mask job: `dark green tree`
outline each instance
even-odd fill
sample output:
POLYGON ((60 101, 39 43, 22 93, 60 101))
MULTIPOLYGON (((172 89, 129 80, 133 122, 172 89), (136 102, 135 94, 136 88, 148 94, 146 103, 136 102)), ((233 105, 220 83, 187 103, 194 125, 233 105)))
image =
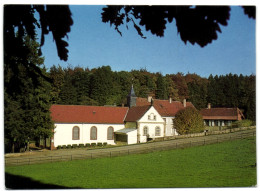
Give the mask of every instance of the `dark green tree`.
POLYGON ((121 71, 119 72, 115 72, 114 77, 115 75, 116 80, 115 80, 120 87, 120 98, 117 104, 122 104, 126 105, 127 103, 127 96, 129 93, 131 86, 133 82, 133 75, 132 77, 131 72, 121 71))
POLYGON ((157 99, 168 99, 168 95, 166 94, 168 94, 167 90, 167 86, 165 78, 161 75, 163 74, 158 73, 157 75, 157 79, 156 84, 157 86, 155 95, 157 99))
MULTIPOLYGON (((48 137, 52 135, 54 127, 50 117, 50 113, 49 109, 51 104, 50 91, 50 84, 39 74, 32 71, 32 67, 27 68, 23 65, 26 63, 21 63, 19 58, 12 56, 7 59, 11 62, 16 63, 16 72, 13 71, 10 64, 6 62, 4 64, 4 111, 4 125, 6 145, 6 151, 10 151, 9 149, 11 144, 11 151, 18 150, 26 145, 29 150, 29 141, 34 140, 39 140, 40 137, 48 137)), ((39 68, 43 63, 44 59, 38 55, 38 51, 39 45, 28 37, 23 38, 24 47, 27 47, 28 51, 26 59, 29 65, 34 65, 39 68)), ((47 76, 45 68, 41 68, 41 73, 45 76, 47 76)))
POLYGON ((189 101, 191 101, 196 108, 200 110, 201 108, 205 108, 207 104, 207 97, 208 91, 207 93, 208 80, 204 78, 202 78, 196 74, 188 74, 185 76, 185 80, 187 84, 189 92, 189 101))
POLYGON ((256 77, 253 75, 251 75, 247 77, 245 84, 246 90, 247 88, 246 96, 248 99, 245 105, 245 112, 246 118, 251 120, 256 121, 256 77))
POLYGON ((93 73, 91 77, 91 84, 90 97, 99 103, 99 105, 113 104, 115 103, 110 103, 114 101, 113 98, 111 101, 111 99, 113 95, 113 73, 111 70, 110 66, 103 66, 98 68, 93 72, 93 73))
POLYGON ((74 72, 73 68, 69 68, 69 67, 65 70, 64 81, 64 82, 61 88, 61 89, 59 97, 60 99, 58 103, 61 104, 77 104, 77 90, 73 83, 74 72))
POLYGON ((54 103, 55 104, 60 102, 59 98, 61 90, 61 88, 64 82, 64 79, 65 73, 62 67, 60 66, 56 67, 55 65, 50 68, 49 75, 52 81, 51 94, 52 99, 52 103, 54 103))

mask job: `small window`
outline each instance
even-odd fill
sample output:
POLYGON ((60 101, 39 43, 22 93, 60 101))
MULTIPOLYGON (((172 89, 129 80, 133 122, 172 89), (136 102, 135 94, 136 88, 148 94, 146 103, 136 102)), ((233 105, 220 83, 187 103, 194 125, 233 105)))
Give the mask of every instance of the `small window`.
POLYGON ((155 113, 150 113, 152 114, 148 115, 148 120, 156 120, 156 115, 153 114, 155 113))
POLYGON ((148 134, 148 127, 145 126, 143 129, 143 136, 147 136, 148 134))
POLYGON ((161 131, 160 127, 156 127, 155 130, 155 136, 160 136, 161 135, 161 131))
POLYGON ((80 135, 79 137, 80 130, 79 132, 79 127, 75 126, 74 128, 73 126, 72 133, 72 139, 75 140, 79 140, 80 135))
POLYGON ((90 133, 90 140, 97 140, 97 129, 94 125, 92 128, 91 126, 90 133))
POLYGON ((108 127, 107 132, 107 140, 113 140, 114 138, 114 128, 112 127, 108 127))

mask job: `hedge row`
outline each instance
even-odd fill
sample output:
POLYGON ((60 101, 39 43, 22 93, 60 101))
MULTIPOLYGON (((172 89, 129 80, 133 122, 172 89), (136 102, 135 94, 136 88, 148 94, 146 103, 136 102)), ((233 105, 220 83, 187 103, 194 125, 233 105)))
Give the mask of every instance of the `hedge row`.
POLYGON ((97 143, 93 143, 79 144, 75 144, 69 145, 71 144, 67 145, 59 145, 58 144, 57 149, 67 149, 76 148, 80 148, 95 147, 102 147, 107 145, 107 142, 102 142, 104 143, 99 142, 97 143))

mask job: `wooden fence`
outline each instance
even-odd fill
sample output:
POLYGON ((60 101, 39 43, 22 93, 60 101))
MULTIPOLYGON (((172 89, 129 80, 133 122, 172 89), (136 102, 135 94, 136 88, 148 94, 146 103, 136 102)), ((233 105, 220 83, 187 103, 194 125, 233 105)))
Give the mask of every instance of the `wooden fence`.
POLYGON ((224 142, 224 141, 240 139, 256 136, 256 131, 253 132, 245 132, 238 134, 230 134, 223 136, 214 137, 205 139, 205 137, 201 137, 201 139, 194 141, 188 139, 184 139, 181 141, 165 141, 164 144, 145 144, 139 148, 135 148, 123 147, 119 150, 111 151, 103 151, 99 150, 99 152, 88 153, 82 154, 60 155, 47 156, 37 157, 21 158, 23 157, 17 158, 5 158, 5 166, 18 165, 27 165, 43 163, 49 163, 61 161, 68 161, 84 159, 93 159, 107 157, 111 158, 112 157, 123 156, 127 155, 134 154, 148 153, 156 151, 168 150, 198 146, 206 145, 216 143, 224 142))

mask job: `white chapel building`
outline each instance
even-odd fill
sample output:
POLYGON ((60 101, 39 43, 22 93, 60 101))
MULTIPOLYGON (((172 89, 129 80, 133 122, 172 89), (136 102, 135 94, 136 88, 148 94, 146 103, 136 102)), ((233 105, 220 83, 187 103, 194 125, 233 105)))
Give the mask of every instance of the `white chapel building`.
POLYGON ((68 105, 52 105, 50 110, 52 119, 55 125, 54 134, 52 138, 51 145, 52 149, 59 147, 57 146, 67 145, 93 143, 105 143, 113 145, 119 142, 123 142, 130 144, 142 143, 155 138, 177 135, 178 134, 174 128, 173 120, 177 112, 187 107, 195 107, 189 102, 183 101, 183 103, 176 101, 172 101, 172 99, 166 100, 153 99, 150 95, 148 98, 142 98, 136 97, 133 86, 127 98, 129 107, 101 106, 68 105))

